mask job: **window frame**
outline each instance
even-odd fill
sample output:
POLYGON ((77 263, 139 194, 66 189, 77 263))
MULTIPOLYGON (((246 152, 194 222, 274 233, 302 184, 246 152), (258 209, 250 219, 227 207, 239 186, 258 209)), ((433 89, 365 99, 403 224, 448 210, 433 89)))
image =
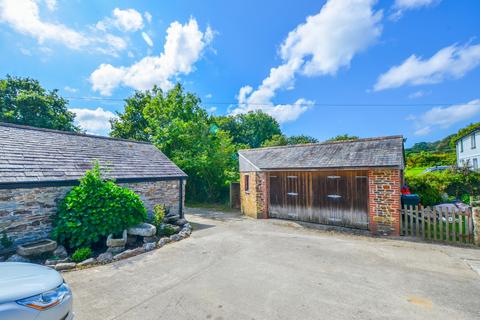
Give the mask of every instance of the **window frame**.
POLYGON ((463 153, 464 152, 463 139, 464 138, 460 139, 459 143, 460 145, 460 153, 463 153))
POLYGON ((245 174, 244 177, 244 185, 245 193, 249 193, 250 189, 250 176, 249 174, 245 174))
POLYGON ((476 135, 477 134, 473 133, 471 139, 471 149, 476 149, 476 135))
POLYGON ((473 158, 472 162, 472 166, 473 170, 478 171, 479 167, 478 164, 478 160, 477 158, 473 158))

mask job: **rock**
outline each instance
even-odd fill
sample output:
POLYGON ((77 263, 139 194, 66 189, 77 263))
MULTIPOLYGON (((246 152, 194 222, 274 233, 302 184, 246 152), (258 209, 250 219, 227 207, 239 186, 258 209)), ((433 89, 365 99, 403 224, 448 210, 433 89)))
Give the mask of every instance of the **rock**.
POLYGON ((144 248, 142 247, 134 249, 126 250, 118 254, 113 257, 114 260, 119 260, 129 258, 145 252, 144 248))
POLYGON ((6 259, 2 256, 0 256, 0 262, 4 262, 5 260, 6 259))
POLYGON ((159 239, 155 236, 151 237, 144 237, 143 240, 144 243, 156 242, 159 239))
POLYGON ((165 238, 162 238, 158 241, 157 246, 157 247, 161 247, 165 245, 170 242, 172 241, 167 237, 163 237, 165 238))
POLYGON ((171 241, 177 241, 181 240, 181 237, 177 234, 175 234, 169 237, 171 241))
POLYGON ((44 264, 47 265, 52 266, 50 265, 55 265, 59 263, 66 263, 71 262, 71 258, 67 257, 63 259, 47 259, 44 264))
POLYGON ((175 223, 175 224, 179 226, 183 226, 189 222, 187 220, 182 218, 182 219, 177 220, 175 223))
POLYGON ((118 254, 124 251, 125 251, 125 246, 120 246, 122 247, 109 247, 107 250, 107 252, 109 252, 113 254, 114 255, 118 254))
POLYGON ((49 239, 45 239, 43 240, 38 241, 22 244, 24 245, 19 245, 17 248, 17 254, 26 257, 32 256, 36 256, 46 252, 53 252, 57 247, 57 242, 49 239))
POLYGON ((192 230, 192 225, 191 227, 190 223, 186 223, 188 224, 183 225, 183 229, 187 229, 192 230))
POLYGON ((87 259, 77 264, 77 266, 86 266, 91 265, 95 263, 96 263, 96 259, 94 258, 91 258, 87 259))
POLYGON ((156 247, 156 243, 154 242, 148 242, 150 243, 145 243, 143 246, 143 248, 145 251, 146 252, 154 250, 156 247))
POLYGON ((106 252, 101 254, 97 257, 97 262, 102 264, 111 263, 109 262, 113 261, 113 254, 110 252, 106 252))
POLYGON ((136 235, 127 235, 127 244, 132 246, 136 244, 138 239, 136 235))
POLYGON ((66 263, 57 263, 54 267, 55 270, 60 271, 68 270, 72 269, 76 267, 76 263, 70 262, 66 263))
POLYGON ((140 224, 135 226, 128 229, 128 234, 133 235, 146 237, 150 237, 155 235, 156 233, 156 227, 148 223, 142 223, 140 224))
POLYGON ((168 226, 173 229, 175 233, 178 233, 181 229, 181 227, 173 224, 165 224, 165 226, 168 226))
POLYGON ((164 218, 164 222, 167 223, 171 224, 175 224, 180 220, 180 216, 178 215, 171 215, 173 216, 168 216, 164 218))
POLYGON ((15 254, 11 256, 5 261, 8 262, 22 262, 29 263, 30 261, 29 259, 20 255, 16 254, 15 254))
POLYGON ((68 257, 68 254, 64 246, 63 245, 59 245, 53 252, 53 256, 58 257, 60 259, 64 259, 68 257))
POLYGON ((124 230, 121 238, 114 238, 113 234, 110 234, 108 235, 106 243, 107 247, 123 247, 126 245, 127 241, 127 230, 124 230))

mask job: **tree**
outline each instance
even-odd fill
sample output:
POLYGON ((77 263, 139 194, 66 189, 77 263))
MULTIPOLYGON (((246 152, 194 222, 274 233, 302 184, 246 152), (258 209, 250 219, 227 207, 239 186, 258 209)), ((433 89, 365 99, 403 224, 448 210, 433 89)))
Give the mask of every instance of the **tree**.
POLYGON ((357 136, 350 135, 346 134, 342 134, 344 135, 338 135, 335 137, 331 138, 326 141, 330 142, 337 141, 354 140, 358 140, 360 138, 357 136))
POLYGON ((200 105, 201 101, 196 95, 185 92, 182 85, 178 84, 167 93, 155 87, 152 91, 138 92, 126 101, 125 112, 119 114, 119 119, 113 123, 114 127, 113 135, 127 138, 148 140, 152 142, 183 170, 189 175, 186 195, 188 200, 197 201, 220 201, 227 197, 229 183, 238 179, 238 162, 235 156, 237 149, 228 133, 217 127, 215 121, 200 105))
POLYGON ((151 137, 148 131, 148 123, 143 114, 146 105, 152 101, 153 97, 164 94, 160 91, 162 90, 155 86, 151 91, 136 91, 132 97, 125 99, 124 113, 116 112, 118 118, 110 120, 112 131, 111 129, 110 136, 118 138, 126 138, 141 141, 150 141, 151 137))
POLYGON ((279 146, 290 145, 303 144, 316 143, 319 141, 315 138, 310 136, 305 135, 301 135, 286 137, 286 136, 282 134, 277 134, 279 135, 275 135, 270 139, 266 141, 262 144, 262 147, 268 147, 279 146))
POLYGON ((275 135, 282 135, 280 126, 274 118, 267 114, 259 110, 244 114, 240 114, 233 116, 227 116, 217 117, 216 120, 220 128, 230 134, 235 144, 241 144, 249 146, 251 148, 258 148, 266 141, 271 139, 275 135))
POLYGON ((0 121, 23 125, 68 131, 80 131, 80 128, 74 125, 75 114, 67 109, 68 105, 68 101, 58 95, 58 90, 46 91, 37 80, 29 78, 14 77, 7 75, 6 79, 0 79, 0 121))
POLYGON ((292 136, 288 137, 287 142, 290 145, 301 144, 318 143, 318 139, 315 138, 310 136, 304 135, 295 135, 297 136, 292 136))

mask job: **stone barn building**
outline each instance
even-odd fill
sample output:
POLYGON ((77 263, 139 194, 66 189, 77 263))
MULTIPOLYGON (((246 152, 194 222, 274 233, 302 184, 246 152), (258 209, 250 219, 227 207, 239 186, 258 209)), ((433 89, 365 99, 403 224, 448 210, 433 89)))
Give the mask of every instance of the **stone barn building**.
MULTIPOLYGON (((0 123, 0 239, 5 231, 9 239, 18 244, 49 237, 52 228, 51 219, 56 212, 59 203, 73 186, 78 185, 78 181, 95 161, 99 161, 104 177, 114 179, 120 185, 130 189, 139 195, 150 214, 155 204, 164 204, 172 214, 183 214, 185 184, 187 176, 157 148, 149 143, 103 137, 0 123)), ((0 252, 6 250, 0 245, 0 252)))
POLYGON ((401 188, 403 183, 404 155, 403 136, 398 136, 334 142, 242 150, 239 152, 241 209, 244 214, 256 218, 277 218, 364 229, 369 230, 374 234, 391 235, 399 235, 401 208, 401 188))

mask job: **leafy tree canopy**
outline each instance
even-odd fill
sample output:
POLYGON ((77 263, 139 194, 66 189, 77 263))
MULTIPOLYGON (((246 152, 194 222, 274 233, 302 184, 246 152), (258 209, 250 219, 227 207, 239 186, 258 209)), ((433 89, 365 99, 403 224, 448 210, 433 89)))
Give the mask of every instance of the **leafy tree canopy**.
POLYGON ((263 145, 265 141, 270 140, 275 135, 281 135, 281 130, 277 121, 269 115, 259 110, 252 112, 231 116, 225 116, 217 117, 216 120, 220 128, 231 135, 234 143, 246 145, 252 148, 257 148, 263 145))
POLYGON ((47 91, 42 87, 38 81, 30 78, 14 77, 7 75, 6 79, 0 79, 0 121, 5 122, 23 125, 68 131, 80 131, 80 128, 74 125, 75 114, 67 110, 68 101, 58 95, 58 90, 47 91))
POLYGON ((327 142, 339 141, 352 140, 357 140, 360 138, 357 136, 346 134, 341 134, 343 135, 338 135, 334 137, 327 140, 327 142))
POLYGON ((304 135, 299 135, 287 137, 286 136, 281 134, 277 134, 277 135, 272 136, 272 138, 266 141, 262 144, 262 147, 282 146, 287 145, 305 144, 312 143, 316 143, 319 141, 315 138, 310 136, 304 135))
POLYGON ((144 92, 138 92, 126 101, 125 113, 119 113, 119 119, 112 123, 113 127, 112 136, 151 141, 182 169, 189 175, 186 194, 189 200, 200 201, 218 201, 226 197, 229 183, 238 179, 238 161, 235 156, 238 146, 234 144, 229 134, 217 126, 215 120, 200 106, 201 100, 195 95, 184 91, 182 85, 178 84, 169 91, 165 92, 158 88, 144 92))
POLYGON ((464 136, 480 128, 480 122, 476 122, 478 123, 473 123, 464 128, 460 129, 457 133, 451 140, 451 144, 454 149, 455 147, 455 145, 456 141, 457 141, 464 136))

